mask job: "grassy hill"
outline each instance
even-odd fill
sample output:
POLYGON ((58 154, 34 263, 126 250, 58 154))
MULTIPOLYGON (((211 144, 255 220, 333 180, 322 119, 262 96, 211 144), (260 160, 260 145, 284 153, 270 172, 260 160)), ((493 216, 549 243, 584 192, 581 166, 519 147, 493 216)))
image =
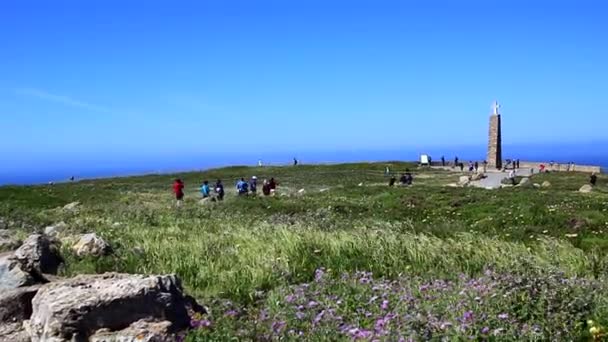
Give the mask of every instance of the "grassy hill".
MULTIPOLYGON (((68 259, 63 275, 112 271, 146 273, 178 273, 188 291, 210 307, 210 315, 193 320, 198 329, 187 338, 194 340, 242 339, 393 340, 464 339, 468 338, 508 340, 594 338, 588 330, 606 323, 607 299, 604 281, 608 272, 608 178, 601 176, 595 190, 588 195, 576 191, 587 182, 588 175, 580 173, 535 175, 533 183, 551 182, 548 188, 509 188, 494 190, 448 187, 462 174, 436 170, 420 170, 414 165, 396 162, 371 164, 305 165, 294 167, 235 167, 173 175, 160 175, 92 180, 43 186, 0 187, 0 218, 20 235, 63 221, 70 227, 64 234, 64 253, 68 259), (113 245, 115 253, 109 257, 80 259, 70 253, 69 235, 96 231, 113 245), (237 197, 233 189, 236 179, 255 175, 260 179, 274 177, 279 183, 278 196, 237 197), (198 188, 203 179, 212 182, 222 178, 228 191, 225 202, 200 204, 198 188), (388 164, 393 172, 414 171, 414 186, 388 188, 384 170, 388 164), (176 209, 171 191, 172 179, 181 177, 187 186, 184 206, 176 209), (82 203, 78 211, 65 211, 60 208, 74 200, 82 203)), ((592 330, 599 339, 601 330, 592 330)))

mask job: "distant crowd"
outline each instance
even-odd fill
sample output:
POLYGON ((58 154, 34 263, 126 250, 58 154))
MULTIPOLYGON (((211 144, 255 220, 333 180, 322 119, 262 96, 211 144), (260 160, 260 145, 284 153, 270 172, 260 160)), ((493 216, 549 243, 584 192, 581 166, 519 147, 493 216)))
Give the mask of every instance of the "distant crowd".
MULTIPOLYGON (((225 191, 223 183, 221 179, 218 179, 212 189, 210 186, 208 180, 203 181, 200 187, 200 192, 203 199, 208 199, 212 201, 223 201, 225 196, 225 191)), ((242 178, 236 182, 236 189, 239 196, 256 195, 258 187, 258 180, 256 176, 254 176, 248 181, 242 178)), ((175 179, 173 185, 173 190, 178 206, 182 204, 185 195, 184 193, 185 183, 180 179, 175 179)), ((273 177, 268 180, 264 179, 262 186, 262 194, 265 196, 273 196, 278 186, 278 183, 273 177)))

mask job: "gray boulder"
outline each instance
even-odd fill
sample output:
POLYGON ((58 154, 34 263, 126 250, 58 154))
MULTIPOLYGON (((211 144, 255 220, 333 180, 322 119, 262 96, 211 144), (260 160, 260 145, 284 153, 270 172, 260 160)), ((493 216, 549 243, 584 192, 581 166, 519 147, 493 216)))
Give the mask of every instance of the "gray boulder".
POLYGON ((49 226, 45 227, 44 232, 47 235, 52 237, 56 237, 60 234, 66 230, 67 230, 68 226, 65 222, 59 222, 59 223, 49 226))
POLYGON ((592 192, 593 188, 591 185, 587 184, 585 185, 583 185, 579 190, 579 192, 584 193, 588 193, 592 192))
POLYGON ((33 342, 46 341, 85 341, 97 334, 96 341, 112 341, 112 339, 100 339, 100 335, 116 332, 113 336, 119 336, 124 329, 141 320, 158 323, 166 321, 171 324, 164 332, 170 334, 187 329, 190 323, 189 310, 200 312, 204 310, 192 299, 184 295, 179 279, 175 275, 153 276, 108 273, 101 275, 82 275, 71 279, 50 283, 42 286, 32 301, 33 312, 30 319, 24 322, 24 326, 33 342))
POLYGON ((49 240, 45 235, 35 234, 27 238, 21 246, 15 252, 0 254, 0 289, 4 290, 16 288, 35 284, 48 282, 47 274, 56 274, 58 267, 63 261, 59 253, 59 248, 54 241, 49 240))
POLYGON ((465 186, 469 184, 470 182, 470 177, 468 176, 460 176, 458 184, 461 186, 465 186))
POLYGON ((24 270, 35 276, 43 278, 43 274, 56 274, 59 266, 63 261, 59 251, 59 243, 54 240, 50 240, 47 236, 40 234, 32 234, 23 243, 14 253, 14 259, 20 262, 24 270))
POLYGON ((93 335, 89 337, 89 342, 172 342, 176 340, 176 336, 171 331, 171 322, 167 321, 155 322, 150 322, 143 320, 139 320, 126 328, 118 331, 111 331, 108 329, 100 329, 93 335))
POLYGON ((21 264, 13 258, 13 253, 7 253, 3 254, 0 254, 0 291, 4 292, 9 289, 13 289, 34 284, 38 281, 28 272, 24 271, 21 264))
POLYGON ((13 342, 29 342, 31 341, 26 331, 25 331, 21 322, 12 323, 0 324, 0 341, 13 342))
POLYGON ((79 210, 80 202, 75 201, 77 202, 72 202, 64 206, 63 209, 65 211, 69 211, 71 212, 79 210))
POLYGON ((73 247, 73 249, 78 256, 100 256, 109 254, 111 251, 111 246, 103 239, 94 233, 83 234, 73 247))
POLYGON ((528 177, 522 177, 520 181, 516 186, 516 187, 520 187, 529 188, 533 187, 533 185, 528 177))

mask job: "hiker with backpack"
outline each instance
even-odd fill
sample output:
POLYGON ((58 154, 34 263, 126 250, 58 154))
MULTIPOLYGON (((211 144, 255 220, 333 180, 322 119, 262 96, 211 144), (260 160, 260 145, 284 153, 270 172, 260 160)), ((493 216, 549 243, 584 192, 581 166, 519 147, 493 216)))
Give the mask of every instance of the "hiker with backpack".
POLYGON ((200 189, 201 194, 203 198, 209 198, 210 196, 210 188, 207 180, 206 179, 203 183, 203 184, 200 189))

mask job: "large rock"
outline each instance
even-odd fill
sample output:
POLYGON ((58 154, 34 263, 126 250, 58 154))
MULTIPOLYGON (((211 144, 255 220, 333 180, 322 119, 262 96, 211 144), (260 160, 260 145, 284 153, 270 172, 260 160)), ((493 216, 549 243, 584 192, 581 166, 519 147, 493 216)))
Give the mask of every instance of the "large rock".
POLYGON ((470 177, 468 176, 460 176, 458 184, 461 186, 465 186, 469 184, 470 182, 470 177))
POLYGON ((471 177, 471 181, 477 181, 485 178, 486 177, 485 174, 480 172, 481 173, 474 173, 471 177))
POLYGON ((585 185, 583 185, 579 190, 579 192, 584 193, 590 193, 593 189, 593 187, 591 185, 587 184, 585 185))
POLYGON ((34 284, 38 281, 31 274, 23 269, 21 263, 14 259, 13 253, 6 253, 4 254, 0 254, 0 291, 3 292, 7 290, 34 284))
POLYGON ((144 320, 140 320, 132 324, 127 328, 117 331, 111 331, 108 329, 100 329, 93 335, 89 337, 89 342, 172 342, 176 341, 176 336, 171 331, 171 322, 167 321, 155 322, 149 322, 144 320))
POLYGON ((14 237, 10 230, 4 229, 0 229, 0 252, 8 251, 13 250, 17 248, 21 245, 21 242, 15 238, 14 237))
POLYGON ((548 188, 551 187, 551 183, 549 181, 545 181, 540 185, 544 188, 548 188))
POLYGON ((63 207, 63 209, 64 211, 73 212, 78 210, 80 206, 80 202, 71 202, 63 207))
POLYGON ((36 277, 44 278, 42 274, 56 274, 59 266, 63 261, 59 251, 59 246, 57 241, 51 240, 47 236, 40 234, 35 234, 29 236, 15 252, 13 258, 21 263, 24 270, 36 277))
POLYGON ((78 256, 100 256, 109 254, 111 251, 111 246, 103 239, 94 233, 83 234, 73 247, 73 249, 78 256))
POLYGON ((0 324, 0 341, 11 342, 29 342, 31 341, 26 331, 25 331, 21 322, 14 323, 0 324))
POLYGON ((49 226, 45 227, 44 232, 47 235, 52 237, 56 237, 60 234, 66 230, 67 230, 68 226, 65 222, 59 222, 59 223, 49 226))
POLYGON ((520 181, 516 186, 518 187, 522 187, 529 188, 533 187, 533 185, 531 182, 529 177, 522 177, 520 181))
POLYGON ((35 285, 37 286, 23 287, 11 290, 3 290, 0 294, 0 323, 13 323, 17 322, 21 323, 21 321, 29 319, 32 312, 32 300, 39 289, 40 285, 35 285))
POLYGON ((86 341, 104 328, 105 333, 120 331, 141 320, 158 323, 165 321, 170 322, 170 328, 165 331, 171 333, 187 329, 190 323, 189 310, 202 311, 203 309, 190 298, 184 295, 179 279, 175 275, 151 276, 109 273, 101 275, 83 275, 67 280, 52 283, 42 286, 32 301, 33 311, 30 320, 23 322, 32 342, 47 341, 86 341))

